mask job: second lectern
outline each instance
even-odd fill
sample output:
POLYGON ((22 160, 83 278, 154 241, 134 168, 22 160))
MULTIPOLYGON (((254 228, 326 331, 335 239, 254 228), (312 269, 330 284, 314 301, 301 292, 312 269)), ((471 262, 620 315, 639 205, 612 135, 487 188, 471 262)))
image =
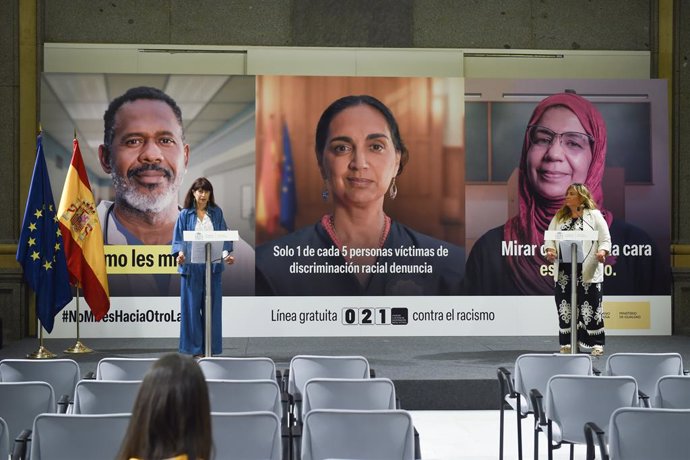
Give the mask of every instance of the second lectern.
POLYGON ((571 329, 571 353, 576 354, 578 349, 577 342, 577 292, 576 287, 577 271, 578 265, 582 264, 585 257, 583 246, 583 241, 597 241, 599 236, 597 231, 570 230, 568 231, 549 231, 547 230, 544 235, 544 240, 557 241, 559 248, 558 255, 565 262, 571 263, 571 329))
POLYGON ((212 326, 211 309, 211 267, 213 262, 222 259, 223 242, 228 241, 236 241, 240 238, 238 232, 233 230, 224 230, 220 231, 183 231, 183 237, 184 241, 191 242, 191 263, 205 263, 205 299, 204 314, 205 318, 204 343, 204 354, 208 357, 212 356, 211 337, 212 326))

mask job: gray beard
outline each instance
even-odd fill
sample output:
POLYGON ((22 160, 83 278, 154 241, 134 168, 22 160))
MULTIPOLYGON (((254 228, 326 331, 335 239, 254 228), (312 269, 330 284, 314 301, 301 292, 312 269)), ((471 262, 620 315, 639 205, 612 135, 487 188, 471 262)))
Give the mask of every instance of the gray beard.
POLYGON ((133 188, 121 177, 112 172, 112 178, 117 202, 125 203, 127 207, 131 208, 144 213, 158 213, 169 207, 173 203, 177 201, 177 189, 179 184, 171 182, 163 186, 157 186, 155 189, 142 193, 136 188, 133 188))

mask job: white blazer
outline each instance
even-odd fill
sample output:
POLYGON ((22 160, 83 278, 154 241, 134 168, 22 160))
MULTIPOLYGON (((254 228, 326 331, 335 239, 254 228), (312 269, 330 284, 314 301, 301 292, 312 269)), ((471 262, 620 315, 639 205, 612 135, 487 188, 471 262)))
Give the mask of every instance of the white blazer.
MULTIPOLYGON (((605 250, 608 255, 611 251, 611 239, 608 226, 602 214, 599 210, 584 209, 582 218, 584 222, 584 226, 583 230, 590 231, 597 231, 599 236, 598 241, 583 241, 583 250, 585 257, 582 266, 583 281, 589 283, 598 283, 604 281, 604 264, 599 262, 596 257, 596 253, 601 250, 605 250)), ((561 230, 561 225, 567 221, 568 217, 564 220, 556 220, 555 215, 549 225, 548 230, 553 231, 561 230)), ((554 249, 558 257, 559 246, 556 241, 550 240, 545 240, 545 249, 554 249)), ((558 281, 559 256, 554 263, 554 281, 558 281)))

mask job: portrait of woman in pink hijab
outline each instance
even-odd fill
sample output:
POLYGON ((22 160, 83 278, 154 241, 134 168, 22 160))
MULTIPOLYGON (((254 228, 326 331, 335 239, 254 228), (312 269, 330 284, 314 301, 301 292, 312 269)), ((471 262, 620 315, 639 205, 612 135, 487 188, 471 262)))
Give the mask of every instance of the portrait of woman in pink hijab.
MULTIPOLYGON (((601 113, 590 101, 574 93, 566 92, 547 97, 536 106, 525 129, 519 166, 518 185, 518 212, 503 225, 490 230, 480 237, 474 245, 467 261, 463 290, 466 295, 552 295, 554 283, 550 265, 541 249, 544 242, 544 233, 555 214, 563 205, 566 192, 572 183, 583 183, 589 190, 609 227, 613 245, 656 245, 646 232, 617 218, 607 209, 602 189, 607 149, 607 128, 601 113), (535 249, 532 254, 503 254, 506 241, 535 249)), ((668 294, 660 267, 654 249, 649 256, 620 256, 607 258, 606 294, 618 295, 668 294)))

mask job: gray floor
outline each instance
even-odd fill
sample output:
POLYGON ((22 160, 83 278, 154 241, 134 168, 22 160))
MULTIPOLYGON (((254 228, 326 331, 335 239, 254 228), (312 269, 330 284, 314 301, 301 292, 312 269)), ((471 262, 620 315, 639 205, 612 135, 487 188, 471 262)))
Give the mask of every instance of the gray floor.
MULTIPOLYGON (((224 338, 223 356, 267 356, 273 359, 279 369, 287 368, 291 357, 297 354, 352 355, 365 355, 378 376, 392 379, 405 408, 413 410, 462 409, 496 409, 498 404, 496 368, 500 366, 512 367, 517 356, 524 353, 555 352, 558 348, 556 337, 541 337, 421 337, 277 338, 224 338)), ((75 344, 75 339, 45 339, 44 346, 61 358, 71 358, 77 361, 83 374, 95 370, 98 360, 104 357, 154 357, 177 350, 177 339, 82 339, 83 344, 95 349, 91 354, 66 354, 63 350, 75 344)), ((595 360, 594 366, 602 370, 607 355, 617 352, 680 352, 688 368, 690 363, 690 336, 608 336, 604 357, 595 360)), ((30 338, 4 345, 0 352, 0 358, 22 358, 40 348, 38 339, 30 338)))

